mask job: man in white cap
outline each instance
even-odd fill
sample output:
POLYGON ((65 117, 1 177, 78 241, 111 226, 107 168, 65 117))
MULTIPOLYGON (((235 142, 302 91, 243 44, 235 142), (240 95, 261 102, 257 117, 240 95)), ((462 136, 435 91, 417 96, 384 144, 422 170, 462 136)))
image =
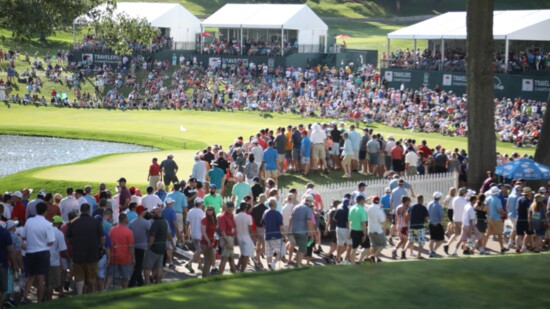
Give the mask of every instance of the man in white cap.
POLYGON ((487 241, 491 235, 496 235, 498 241, 500 246, 500 252, 504 253, 510 249, 504 247, 503 240, 503 222, 501 218, 505 213, 503 208, 501 199, 499 197, 500 189, 494 185, 490 190, 491 195, 486 201, 489 210, 488 215, 488 221, 487 219, 488 227, 483 242, 483 246, 486 247, 487 241))
POLYGON ((444 230, 443 225, 445 216, 445 212, 440 202, 442 196, 442 192, 435 192, 433 195, 433 201, 428 204, 429 222, 430 241, 429 244, 430 258, 437 257, 436 250, 440 247, 444 240, 444 230))
POLYGON ((236 176, 237 183, 233 186, 232 193, 231 201, 235 204, 239 205, 240 203, 244 198, 247 195, 252 197, 252 191, 250 185, 244 181, 244 175, 240 172, 238 172, 236 176))
POLYGON ((452 236, 444 247, 445 254, 449 254, 448 251, 450 244, 458 238, 462 232, 462 220, 465 206, 468 204, 468 200, 466 198, 466 194, 468 193, 468 189, 463 187, 459 189, 457 196, 451 200, 451 203, 453 211, 453 234, 452 236))
POLYGON ((207 173, 207 169, 205 164, 204 161, 201 161, 199 155, 195 155, 194 160, 195 162, 193 166, 192 171, 191 177, 196 179, 202 183, 206 183, 207 173))
POLYGON ((264 150, 263 149, 259 144, 258 139, 253 139, 252 142, 252 147, 250 151, 250 153, 254 155, 255 161, 254 163, 257 165, 259 173, 260 172, 261 173, 260 169, 262 164, 262 159, 264 150))
MULTIPOLYGON (((170 230, 171 238, 177 237, 178 240, 181 240, 181 234, 179 230, 179 226, 177 220, 177 216, 175 210, 173 209, 173 205, 175 201, 171 197, 167 197, 165 200, 166 207, 162 211, 162 216, 168 224, 170 230)), ((173 260, 174 242, 170 240, 167 244, 167 260, 169 264, 169 268, 175 269, 175 264, 174 266, 173 260)))
POLYGON ((202 251, 200 241, 202 237, 201 222, 205 215, 203 202, 203 198, 198 197, 194 199, 194 207, 188 212, 186 220, 187 226, 186 224, 187 229, 186 236, 188 240, 191 239, 193 244, 195 248, 195 252, 193 256, 190 260, 186 265, 186 267, 190 273, 194 273, 194 270, 192 266, 193 261, 197 262, 200 269, 201 261, 200 257, 202 251))

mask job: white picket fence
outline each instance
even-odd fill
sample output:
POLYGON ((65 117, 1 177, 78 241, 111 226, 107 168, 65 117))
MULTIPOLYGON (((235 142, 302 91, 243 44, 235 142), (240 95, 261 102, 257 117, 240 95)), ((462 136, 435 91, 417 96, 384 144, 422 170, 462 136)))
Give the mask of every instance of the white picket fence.
MULTIPOLYGON (((440 174, 434 174, 410 176, 403 177, 412 187, 415 195, 423 195, 425 198, 425 203, 429 202, 432 198, 433 193, 437 191, 442 192, 445 197, 450 187, 457 187, 458 183, 458 173, 442 173, 440 174)), ((316 185, 314 190, 320 194, 322 198, 325 210, 329 208, 333 200, 341 200, 345 194, 351 193, 357 189, 357 186, 360 181, 348 182, 323 185, 316 185)), ((377 196, 382 197, 384 194, 384 189, 389 186, 391 179, 376 179, 362 181, 368 184, 365 191, 368 196, 377 196)), ((280 189, 280 199, 283 205, 288 194, 289 189, 280 189)), ((305 188, 298 189, 298 199, 305 193, 305 188)))

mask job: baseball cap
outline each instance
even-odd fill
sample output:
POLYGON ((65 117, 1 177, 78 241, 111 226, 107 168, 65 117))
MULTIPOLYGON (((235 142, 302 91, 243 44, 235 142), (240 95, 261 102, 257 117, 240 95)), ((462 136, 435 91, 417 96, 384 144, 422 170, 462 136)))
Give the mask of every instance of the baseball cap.
POLYGON ((87 185, 84 187, 84 191, 87 192, 91 192, 92 188, 91 185, 87 185))
POLYGON ((167 197, 165 200, 166 205, 167 204, 176 202, 175 201, 173 198, 169 197, 167 197))
POLYGON ((235 206, 233 202, 227 202, 226 205, 227 208, 234 208, 235 206))
POLYGON ((22 199, 23 196, 21 192, 20 191, 16 191, 11 194, 11 195, 19 198, 22 199))
POLYGON ((204 203, 203 202, 203 199, 199 197, 198 197, 194 199, 194 203, 195 205, 200 204, 204 203))
POLYGON ((37 195, 41 196, 45 196, 47 193, 45 189, 40 189, 40 190, 37 195))
POLYGON ((136 207, 136 213, 139 214, 143 213, 145 211, 145 207, 142 205, 140 205, 136 207))
POLYGON ((103 221, 103 217, 102 216, 98 214, 99 215, 96 215, 94 216, 94 220, 98 221, 96 222, 101 222, 103 221))
POLYGON ((309 194, 305 197, 305 201, 314 201, 314 199, 313 195, 309 194))
POLYGON ((19 223, 19 221, 8 220, 6 223, 6 229, 8 230, 18 225, 19 223))
POLYGON ((119 178, 117 182, 126 182, 126 179, 124 177, 120 177, 122 178, 119 178))
POLYGON ((57 215, 53 217, 53 223, 63 223, 63 219, 59 216, 57 215))
POLYGON ((215 184, 211 183, 210 185, 210 189, 217 189, 217 186, 215 184))
POLYGON ((379 203, 380 202, 380 198, 378 196, 374 196, 372 199, 373 203, 379 203))
POLYGON ((260 180, 261 179, 257 176, 253 178, 254 183, 255 182, 259 182, 260 180))
POLYGON ((492 195, 498 195, 500 193, 500 189, 498 187, 494 186, 493 187, 492 186, 490 190, 491 194, 492 195))
POLYGON ((358 187, 366 187, 367 186, 365 182, 360 182, 358 185, 358 187))
POLYGON ((539 192, 544 193, 548 192, 546 191, 548 190, 544 187, 540 187, 539 190, 539 192))
POLYGON ((243 177, 243 173, 242 172, 238 172, 236 175, 236 177, 241 178, 243 177))
POLYGON ((385 193, 390 193, 391 191, 392 190, 388 187, 385 188, 385 193))
POLYGON ((257 144, 258 143, 258 139, 254 139, 253 138, 252 143, 256 143, 257 144))
POLYGON ((442 197, 442 193, 437 191, 438 192, 434 192, 433 197, 435 199, 440 199, 442 197))

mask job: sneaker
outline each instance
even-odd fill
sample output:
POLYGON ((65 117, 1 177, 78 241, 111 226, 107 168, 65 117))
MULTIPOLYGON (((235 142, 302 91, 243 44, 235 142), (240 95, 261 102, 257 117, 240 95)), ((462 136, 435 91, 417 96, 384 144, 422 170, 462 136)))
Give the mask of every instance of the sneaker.
POLYGON ((406 253, 403 251, 401 255, 401 259, 406 259, 406 253))
POLYGON ((379 263, 384 262, 380 259, 382 258, 377 257, 376 259, 377 263, 379 263))
POLYGON ((396 250, 392 250, 392 259, 395 259, 393 260, 397 259, 397 251, 396 250))
POLYGON ((351 264, 350 261, 346 260, 344 260, 339 264, 344 265, 350 265, 351 264))
POLYGON ((518 254, 522 253, 521 249, 517 248, 516 248, 515 252, 518 254))
POLYGON ((15 308, 17 307, 13 299, 10 298, 5 301, 3 306, 7 308, 15 308))
POLYGON ((463 249, 463 254, 466 255, 471 255, 472 253, 469 249, 465 249, 464 251, 463 249))
POLYGON ((444 245, 443 249, 444 247, 444 251, 448 256, 449 254, 449 246, 448 245, 444 245))
POLYGON ((509 248, 502 248, 501 250, 501 254, 505 254, 504 253, 509 251, 509 248))
POLYGON ((458 257, 458 254, 456 253, 454 253, 450 256, 454 257, 458 257))
POLYGON ((429 257, 431 258, 435 258, 436 256, 434 252, 432 252, 434 251, 430 252, 429 257))
POLYGON ((169 264, 168 268, 174 270, 176 269, 176 266, 173 264, 169 264))
POLYGON ((188 271, 192 274, 194 273, 194 269, 193 269, 191 264, 189 263, 187 264, 185 265, 187 266, 185 266, 188 271))
POLYGON ((376 259, 375 256, 372 256, 367 260, 373 263, 376 263, 376 259))

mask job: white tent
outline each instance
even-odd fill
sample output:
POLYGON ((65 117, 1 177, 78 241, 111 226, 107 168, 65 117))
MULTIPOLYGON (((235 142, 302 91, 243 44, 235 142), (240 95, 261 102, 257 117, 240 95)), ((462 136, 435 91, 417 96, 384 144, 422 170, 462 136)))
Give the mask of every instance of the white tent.
MULTIPOLYGON (((196 35, 201 32, 200 20, 181 5, 176 3, 158 3, 136 2, 118 2, 114 14, 124 13, 135 18, 144 18, 153 26, 159 28, 164 28, 169 29, 169 35, 173 38, 174 42, 195 42, 196 35)), ((83 15, 74 20, 75 24, 90 22, 89 18, 85 15, 83 15)), ((106 5, 100 5, 99 10, 103 9, 106 5)))
POLYGON ((284 30, 295 30, 299 33, 297 38, 300 45, 309 45, 320 46, 324 49, 326 49, 328 27, 307 5, 285 4, 226 4, 221 8, 201 23, 203 28, 222 28, 241 29, 241 39, 242 37, 242 29, 276 29, 281 31, 281 35, 284 36, 284 30))
MULTIPOLYGON (((517 11, 494 11, 493 30, 493 36, 495 40, 505 40, 505 63, 508 63, 509 40, 540 41, 550 41, 550 35, 547 33, 550 28, 550 10, 519 10, 517 11)), ((466 24, 466 12, 449 12, 392 32, 387 35, 388 41, 388 54, 390 49, 390 39, 408 39, 415 40, 415 46, 418 39, 425 40, 441 40, 441 51, 444 52, 445 40, 466 40, 467 35, 466 24)))

